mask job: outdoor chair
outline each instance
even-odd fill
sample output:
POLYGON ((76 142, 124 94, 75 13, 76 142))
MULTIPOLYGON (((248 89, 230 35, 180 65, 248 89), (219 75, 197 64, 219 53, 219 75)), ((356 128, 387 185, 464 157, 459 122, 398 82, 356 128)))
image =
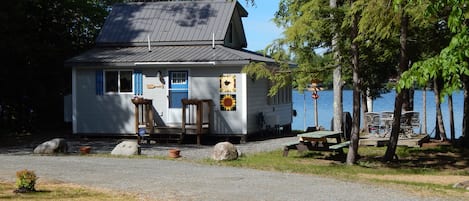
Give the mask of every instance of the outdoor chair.
POLYGON ((368 112, 364 114, 365 120, 365 128, 367 128, 368 133, 371 134, 379 135, 380 125, 380 116, 378 113, 372 112, 368 112))
POLYGON ((403 136, 400 137, 412 138, 412 137, 418 133, 415 132, 415 129, 419 129, 420 127, 420 125, 419 112, 411 111, 406 111, 408 112, 404 112, 401 116, 401 127, 403 136))
POLYGON ((381 127, 383 129, 384 137, 389 136, 391 131, 394 114, 394 112, 392 111, 384 111, 380 113, 381 127))

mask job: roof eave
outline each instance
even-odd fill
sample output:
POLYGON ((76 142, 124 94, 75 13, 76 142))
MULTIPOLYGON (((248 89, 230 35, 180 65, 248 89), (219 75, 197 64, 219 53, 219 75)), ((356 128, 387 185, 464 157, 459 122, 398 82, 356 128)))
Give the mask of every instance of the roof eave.
MULTIPOLYGON (((157 42, 153 41, 150 41, 150 47, 153 46, 182 46, 201 45, 212 45, 213 43, 216 45, 223 45, 224 41, 220 40, 216 40, 214 41, 161 41, 157 42)), ((117 43, 113 42, 105 43, 101 42, 96 44, 96 47, 141 47, 148 46, 148 42, 142 43, 117 43)))
POLYGON ((190 61, 178 62, 174 61, 164 62, 66 62, 64 67, 88 67, 92 68, 97 67, 137 67, 141 68, 150 67, 173 66, 195 66, 193 67, 200 66, 211 66, 215 67, 217 66, 236 65, 243 66, 249 64, 251 60, 228 60, 224 61, 190 61))

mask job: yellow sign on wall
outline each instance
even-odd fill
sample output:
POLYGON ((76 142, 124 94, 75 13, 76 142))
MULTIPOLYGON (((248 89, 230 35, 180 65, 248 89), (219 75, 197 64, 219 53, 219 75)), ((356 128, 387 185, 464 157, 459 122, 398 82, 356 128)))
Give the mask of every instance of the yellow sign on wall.
POLYGON ((236 111, 236 95, 232 95, 226 94, 224 95, 220 95, 220 107, 222 111, 236 111))

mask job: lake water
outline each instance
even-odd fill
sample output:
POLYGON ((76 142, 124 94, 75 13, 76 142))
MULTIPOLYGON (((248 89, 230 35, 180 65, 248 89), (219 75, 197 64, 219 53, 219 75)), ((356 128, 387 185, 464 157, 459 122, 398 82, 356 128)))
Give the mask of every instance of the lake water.
MULTIPOLYGON (((293 118, 293 123, 292 128, 295 130, 303 130, 310 126, 315 126, 314 115, 314 109, 313 100, 311 96, 311 92, 307 91, 300 93, 297 91, 293 91, 293 107, 297 112, 297 116, 293 118)), ((333 116, 333 90, 318 91, 319 98, 318 101, 318 121, 319 125, 327 129, 330 129, 333 116)), ((463 92, 461 91, 453 94, 454 119, 455 127, 455 135, 458 139, 462 134, 463 105, 464 101, 463 92)), ((428 134, 433 137, 435 134, 435 116, 436 112, 435 107, 434 95, 433 91, 426 91, 427 129, 428 134)), ((373 112, 388 111, 394 111, 395 90, 389 93, 382 94, 382 97, 373 101, 373 112)), ((414 110, 420 112, 421 123, 423 124, 423 111, 423 96, 421 90, 416 90, 414 96, 414 110)), ((353 102, 351 90, 343 90, 343 111, 352 113, 352 106, 353 102)), ((450 138, 448 103, 446 99, 441 105, 442 109, 446 133, 448 138, 450 138)))

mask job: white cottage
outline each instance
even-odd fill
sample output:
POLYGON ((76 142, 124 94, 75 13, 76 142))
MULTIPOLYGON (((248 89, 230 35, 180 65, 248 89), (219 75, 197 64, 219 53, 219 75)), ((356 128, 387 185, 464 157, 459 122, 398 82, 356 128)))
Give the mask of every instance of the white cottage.
POLYGON ((191 133, 182 128, 202 120, 204 133, 217 136, 224 135, 245 137, 250 134, 276 132, 287 132, 291 131, 292 113, 291 88, 286 88, 273 97, 268 97, 269 82, 265 80, 255 80, 240 71, 249 62, 264 62, 271 66, 275 66, 274 60, 244 49, 247 43, 241 18, 249 15, 237 1, 168 1, 163 2, 115 4, 96 41, 96 47, 65 62, 72 70, 72 113, 73 133, 83 135, 134 135, 140 131, 156 136, 160 134, 179 133, 191 133), (202 103, 200 117, 196 106, 198 100, 202 103), (137 102, 148 103, 145 110, 137 102), (183 104, 182 100, 186 100, 188 105, 183 104))

